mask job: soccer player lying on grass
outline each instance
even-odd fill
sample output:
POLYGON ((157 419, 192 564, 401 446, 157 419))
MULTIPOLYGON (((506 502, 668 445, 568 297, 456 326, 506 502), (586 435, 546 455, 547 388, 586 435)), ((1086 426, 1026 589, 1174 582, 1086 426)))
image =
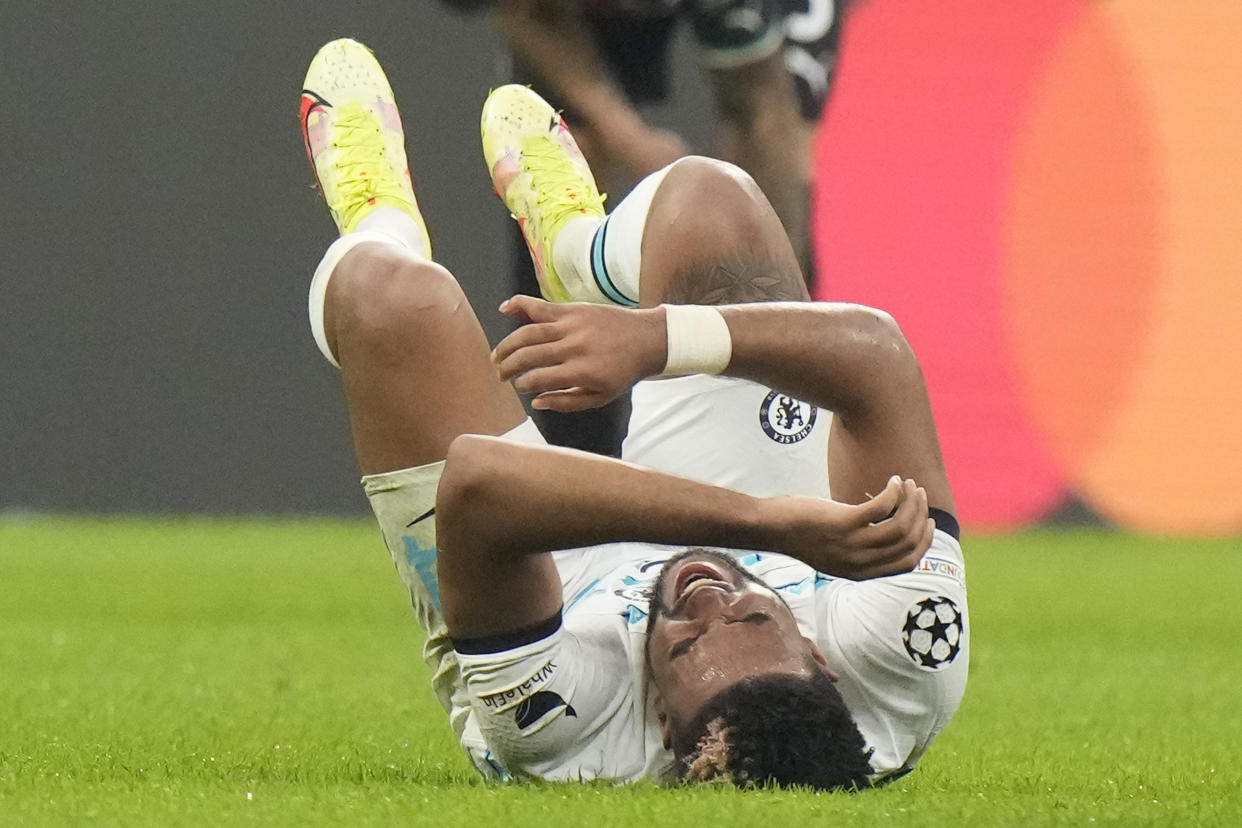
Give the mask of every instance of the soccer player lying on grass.
POLYGON ((490 95, 483 112, 483 152, 497 189, 527 235, 547 301, 517 296, 501 308, 526 323, 490 353, 480 325, 454 277, 431 260, 430 242, 410 184, 400 121, 387 80, 368 49, 338 40, 321 49, 307 75, 301 114, 308 153, 342 236, 328 249, 311 282, 311 329, 324 356, 340 366, 365 490, 423 629, 437 694, 474 765, 490 776, 630 780, 645 777, 856 788, 908 772, 955 711, 964 688, 968 655, 964 569, 949 490, 919 366, 894 321, 871 308, 809 303, 788 239, 764 197, 736 167, 700 158, 687 158, 651 175, 607 217, 591 175, 559 117, 533 91, 508 85, 490 95), (563 411, 602 403, 632 389, 634 410, 621 461, 546 447, 513 388, 563 411))

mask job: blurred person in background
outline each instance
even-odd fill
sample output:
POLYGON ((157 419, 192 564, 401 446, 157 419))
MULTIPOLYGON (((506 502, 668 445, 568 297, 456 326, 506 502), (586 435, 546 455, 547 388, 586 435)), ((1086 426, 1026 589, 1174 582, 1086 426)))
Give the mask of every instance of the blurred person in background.
MULTIPOLYGON (((514 79, 536 84, 573 124, 577 140, 605 190, 620 198, 639 179, 690 153, 687 143, 674 132, 650 125, 637 107, 665 100, 670 94, 669 51, 677 23, 684 20, 692 27, 699 62, 709 77, 719 115, 716 155, 747 170, 768 197, 787 231, 808 285, 814 280, 809 228, 810 142, 827 96, 847 0, 441 0, 449 6, 466 11, 486 10, 506 38, 517 60, 514 79)), ((605 407, 575 414, 536 412, 537 421, 553 443, 618 456, 629 404, 623 398, 605 407)), ((518 255, 517 291, 534 292, 536 285, 525 256, 518 255)))

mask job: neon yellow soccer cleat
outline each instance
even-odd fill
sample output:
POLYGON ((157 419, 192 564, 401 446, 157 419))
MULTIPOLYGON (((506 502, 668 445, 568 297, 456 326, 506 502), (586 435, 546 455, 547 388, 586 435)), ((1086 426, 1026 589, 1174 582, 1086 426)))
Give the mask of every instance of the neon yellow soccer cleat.
POLYGON ((570 220, 579 216, 604 218, 604 196, 599 193, 589 167, 559 114, 535 92, 524 86, 513 84, 493 90, 484 105, 481 122, 483 152, 496 192, 520 226, 532 256, 543 296, 550 301, 572 301, 572 295, 555 271, 552 252, 557 235, 570 220))
POLYGON ((394 207, 410 215, 419 227, 430 256, 430 241, 413 192, 400 116, 391 87, 378 61, 367 47, 351 39, 339 39, 322 46, 310 64, 302 92, 300 117, 306 150, 322 192, 341 234, 353 233, 362 219, 378 207, 394 207))

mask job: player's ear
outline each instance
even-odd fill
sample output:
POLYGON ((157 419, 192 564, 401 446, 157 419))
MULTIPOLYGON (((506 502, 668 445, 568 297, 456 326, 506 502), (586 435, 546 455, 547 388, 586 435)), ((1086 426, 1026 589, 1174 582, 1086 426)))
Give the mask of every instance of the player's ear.
POLYGON ((804 636, 803 639, 813 660, 822 668, 832 682, 837 682, 840 676, 832 670, 819 648, 811 639, 804 636))

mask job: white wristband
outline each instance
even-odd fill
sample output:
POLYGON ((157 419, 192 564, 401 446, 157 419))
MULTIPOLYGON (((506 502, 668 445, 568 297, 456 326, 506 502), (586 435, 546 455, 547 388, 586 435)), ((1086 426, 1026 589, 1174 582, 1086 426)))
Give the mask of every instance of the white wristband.
POLYGON ((667 361, 661 376, 677 376, 691 374, 719 374, 728 366, 732 355, 731 336, 726 322, 717 308, 709 306, 662 305, 666 314, 667 346, 667 361))

